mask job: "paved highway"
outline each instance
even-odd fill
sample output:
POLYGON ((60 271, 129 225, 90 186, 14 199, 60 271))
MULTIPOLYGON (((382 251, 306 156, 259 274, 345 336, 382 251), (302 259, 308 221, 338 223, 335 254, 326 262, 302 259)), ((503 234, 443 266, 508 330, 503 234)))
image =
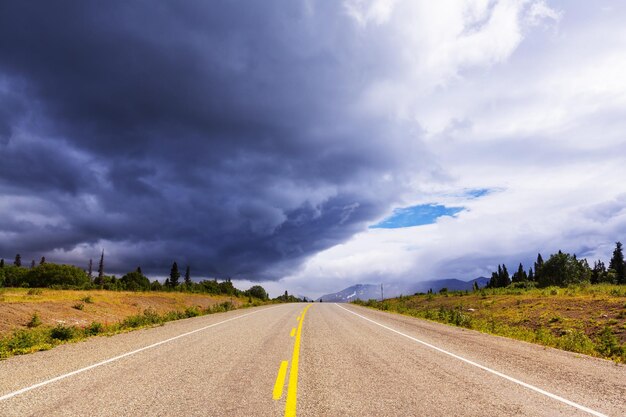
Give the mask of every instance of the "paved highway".
POLYGON ((172 322, 160 327, 109 337, 99 337, 30 355, 15 357, 0 363, 0 416, 13 416, 385 416, 626 416, 626 367, 606 361, 420 320, 343 304, 318 303, 268 306, 172 322))

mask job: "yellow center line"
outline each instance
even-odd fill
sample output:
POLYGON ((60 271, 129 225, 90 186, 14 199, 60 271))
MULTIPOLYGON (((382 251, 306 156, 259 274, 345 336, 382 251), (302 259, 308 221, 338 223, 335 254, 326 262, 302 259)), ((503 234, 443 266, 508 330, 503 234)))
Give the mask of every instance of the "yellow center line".
POLYGON ((282 396, 284 384, 285 379, 287 371, 288 361, 282 361, 280 366, 274 387, 273 392, 273 399, 276 400, 280 399, 282 396))
POLYGON ((292 328, 291 332, 290 333, 290 337, 294 337, 296 330, 296 328, 292 328))
POLYGON ((312 305, 308 305, 303 311, 299 319, 299 324, 296 333, 289 377, 287 396, 285 408, 285 417, 296 417, 297 394, 298 372, 300 344, 303 321, 307 311, 312 305))

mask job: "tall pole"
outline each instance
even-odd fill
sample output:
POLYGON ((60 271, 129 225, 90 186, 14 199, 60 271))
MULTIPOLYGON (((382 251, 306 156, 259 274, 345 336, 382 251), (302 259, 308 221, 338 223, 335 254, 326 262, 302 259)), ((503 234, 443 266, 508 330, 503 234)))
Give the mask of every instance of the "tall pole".
POLYGON ((383 285, 381 282, 381 301, 384 301, 384 294, 383 285))

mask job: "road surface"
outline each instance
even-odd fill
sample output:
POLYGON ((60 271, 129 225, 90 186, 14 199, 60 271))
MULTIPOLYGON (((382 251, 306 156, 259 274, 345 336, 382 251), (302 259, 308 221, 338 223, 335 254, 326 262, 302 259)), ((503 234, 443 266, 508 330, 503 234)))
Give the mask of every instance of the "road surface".
POLYGON ((300 303, 260 307, 172 322, 162 326, 109 337, 98 337, 30 355, 14 357, 0 363, 0 416, 407 416, 626 416, 626 367, 607 361, 352 305, 324 303, 308 304, 300 303))

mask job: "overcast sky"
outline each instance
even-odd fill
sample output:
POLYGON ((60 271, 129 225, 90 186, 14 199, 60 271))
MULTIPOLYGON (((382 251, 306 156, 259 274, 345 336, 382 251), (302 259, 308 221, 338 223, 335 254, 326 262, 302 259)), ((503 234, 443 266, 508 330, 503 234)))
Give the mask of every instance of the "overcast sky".
POLYGON ((626 241, 626 4, 621 1, 565 1, 269 0, 265 1, 136 1, 0 2, 0 256, 11 261, 17 252, 26 260, 41 258, 84 266, 104 248, 108 273, 120 275, 139 266, 152 278, 166 276, 173 261, 191 267, 194 278, 232 277, 244 287, 259 281, 275 295, 284 290, 313 297, 358 283, 407 282, 440 278, 470 279, 488 274, 503 261, 513 270, 520 261, 529 266, 539 250, 545 255, 560 249, 593 259, 607 259, 617 239, 626 241))

